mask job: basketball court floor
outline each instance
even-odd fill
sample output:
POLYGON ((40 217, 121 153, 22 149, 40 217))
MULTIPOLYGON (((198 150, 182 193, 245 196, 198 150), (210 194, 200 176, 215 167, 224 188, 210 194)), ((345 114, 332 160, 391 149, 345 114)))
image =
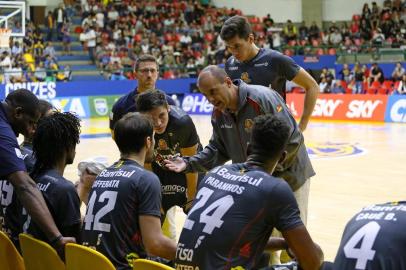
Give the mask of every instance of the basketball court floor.
MULTIPOLYGON (((313 238, 324 250, 326 260, 333 260, 345 225, 350 218, 364 206, 371 204, 406 199, 406 124, 376 124, 312 121, 304 134, 306 144, 316 172, 316 176, 312 178, 310 191, 308 228, 313 238)), ((73 181, 78 179, 76 168, 77 163, 82 160, 94 156, 106 156, 110 162, 117 161, 119 154, 114 143, 109 135, 108 118, 101 119, 83 120, 82 135, 81 141, 77 149, 75 163, 67 168, 65 172, 65 177, 73 181)), ((209 116, 192 116, 203 144, 207 144, 212 132, 209 116)), ((178 232, 183 227, 184 213, 179 209, 177 216, 177 222, 178 232)))

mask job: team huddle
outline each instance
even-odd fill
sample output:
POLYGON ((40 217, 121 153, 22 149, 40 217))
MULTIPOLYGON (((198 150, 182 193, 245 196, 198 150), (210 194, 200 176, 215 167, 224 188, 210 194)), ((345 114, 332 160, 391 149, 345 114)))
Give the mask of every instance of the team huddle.
POLYGON ((110 166, 99 162, 82 163, 80 180, 76 185, 63 177, 66 166, 73 163, 80 136, 80 120, 74 114, 55 111, 49 103, 39 100, 30 91, 21 89, 10 93, 0 105, 0 180, 1 201, 0 226, 18 248, 18 235, 24 232, 49 243, 62 254, 65 243, 76 242, 95 249, 105 255, 117 269, 132 269, 134 259, 147 258, 184 270, 236 269, 330 269, 339 270, 362 269, 406 269, 406 202, 387 203, 365 207, 347 224, 334 263, 324 262, 322 249, 313 241, 306 227, 310 179, 315 173, 306 150, 302 131, 306 128, 317 97, 318 87, 313 78, 290 58, 269 49, 259 49, 255 44, 250 26, 245 17, 235 16, 226 21, 221 31, 221 36, 232 55, 223 69, 217 66, 208 66, 201 71, 197 80, 198 89, 214 107, 211 119, 213 130, 209 143, 203 148, 193 121, 169 96, 155 87, 159 69, 156 59, 150 55, 142 55, 136 63, 135 72, 138 82, 137 88, 117 101, 110 114, 110 127, 113 139, 120 153, 120 159, 110 166), (306 90, 304 111, 298 125, 285 103, 285 80, 292 80, 306 90), (174 233, 174 207, 181 207, 187 215, 178 242, 174 233), (80 203, 86 204, 86 214, 81 218, 80 203), (19 146, 15 136, 24 134, 24 142, 19 146), (279 256, 281 250, 290 256, 279 256))

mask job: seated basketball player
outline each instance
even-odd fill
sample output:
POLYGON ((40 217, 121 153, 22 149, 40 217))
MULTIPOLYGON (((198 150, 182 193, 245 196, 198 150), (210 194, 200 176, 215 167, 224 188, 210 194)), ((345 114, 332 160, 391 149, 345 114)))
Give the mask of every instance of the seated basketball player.
MULTIPOLYGON (((81 222, 80 209, 80 201, 73 183, 63 177, 64 172, 66 165, 73 163, 75 155, 76 146, 79 142, 80 130, 80 119, 73 114, 69 113, 54 112, 54 113, 42 119, 38 125, 33 140, 33 153, 36 157, 36 161, 31 176, 37 184, 38 189, 41 191, 58 228, 63 235, 74 237, 78 240, 80 235, 81 222)), ((46 241, 47 240, 41 229, 27 216, 23 229, 28 228, 28 233, 39 239, 46 241)))
POLYGON ((264 115, 255 118, 246 162, 220 166, 212 169, 199 184, 196 198, 184 224, 177 248, 175 264, 178 269, 234 269, 253 269, 265 249, 275 250, 288 248, 292 250, 296 257, 300 266, 305 270, 315 270, 319 268, 323 260, 323 254, 321 250, 312 240, 300 217, 298 206, 292 191, 286 182, 271 175, 278 163, 283 161, 286 156, 286 148, 291 131, 288 125, 279 115, 264 115), (269 238, 274 227, 282 232, 284 239, 278 238, 269 238))
POLYGON ((186 114, 183 110, 175 106, 168 105, 165 94, 159 90, 151 90, 138 95, 136 102, 136 106, 138 111, 148 116, 152 119, 155 133, 154 138, 156 142, 154 152, 154 157, 152 163, 148 165, 159 178, 162 186, 162 207, 165 214, 173 206, 179 206, 185 209, 191 206, 191 203, 187 204, 187 202, 191 202, 195 197, 198 173, 178 173, 168 170, 162 161, 173 156, 192 156, 197 153, 197 150, 202 148, 199 139, 195 126, 190 116, 186 114))
POLYGON ((374 205, 365 207, 350 220, 345 229, 342 238, 333 266, 326 267, 323 269, 346 270, 354 269, 371 270, 388 270, 392 269, 401 270, 406 270, 406 201, 374 205))
POLYGON ((115 141, 120 151, 120 160, 100 173, 97 177, 91 189, 82 231, 83 244, 94 248, 108 257, 117 269, 132 269, 133 260, 139 258, 145 258, 150 254, 171 260, 175 258, 176 244, 162 234, 160 218, 161 198, 161 186, 157 176, 143 167, 145 162, 151 162, 154 148, 153 126, 148 118, 138 113, 128 113, 115 124, 114 131, 115 141))

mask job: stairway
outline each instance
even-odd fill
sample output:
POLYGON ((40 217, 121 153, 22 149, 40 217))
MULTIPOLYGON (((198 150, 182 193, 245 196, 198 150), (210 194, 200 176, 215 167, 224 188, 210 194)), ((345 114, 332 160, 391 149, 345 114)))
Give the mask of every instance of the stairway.
POLYGON ((95 81, 105 80, 95 65, 91 63, 89 56, 87 51, 84 51, 80 41, 79 40, 79 34, 75 33, 74 30, 76 27, 81 25, 81 17, 79 16, 72 17, 71 36, 71 55, 63 55, 63 46, 62 42, 56 41, 53 42, 57 57, 60 68, 61 70, 67 65, 69 65, 72 71, 72 81, 95 81))

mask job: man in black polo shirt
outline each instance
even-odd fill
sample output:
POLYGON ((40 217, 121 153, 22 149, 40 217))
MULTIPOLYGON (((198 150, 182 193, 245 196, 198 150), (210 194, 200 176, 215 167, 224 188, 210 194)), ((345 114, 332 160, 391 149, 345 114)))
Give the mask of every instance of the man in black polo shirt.
MULTIPOLYGON (((186 211, 192 203, 186 204, 194 200, 198 178, 198 173, 178 173, 168 170, 162 161, 175 156, 190 156, 196 154, 198 150, 202 149, 195 126, 190 116, 181 109, 175 106, 169 106, 165 98, 165 94, 159 90, 151 90, 138 95, 136 102, 138 110, 143 114, 147 115, 152 119, 155 133, 154 137, 156 142, 153 161, 150 165, 153 172, 159 177, 162 187, 162 205, 165 215, 171 207, 176 206, 183 207, 186 211)), ((164 227, 164 232, 174 238, 171 228, 164 227), (169 232, 165 231, 169 229, 169 232)))
MULTIPOLYGON (((135 99, 138 94, 150 89, 156 89, 155 85, 158 78, 159 73, 159 69, 157 61, 155 57, 151 55, 146 54, 139 57, 136 62, 135 67, 135 74, 138 81, 138 85, 136 89, 132 91, 118 99, 114 105, 110 114, 110 118, 109 125, 111 131, 113 131, 115 123, 120 119, 127 113, 136 111, 136 106, 135 99)), ((168 96, 166 96, 167 101, 169 105, 176 105, 172 98, 168 96)))

